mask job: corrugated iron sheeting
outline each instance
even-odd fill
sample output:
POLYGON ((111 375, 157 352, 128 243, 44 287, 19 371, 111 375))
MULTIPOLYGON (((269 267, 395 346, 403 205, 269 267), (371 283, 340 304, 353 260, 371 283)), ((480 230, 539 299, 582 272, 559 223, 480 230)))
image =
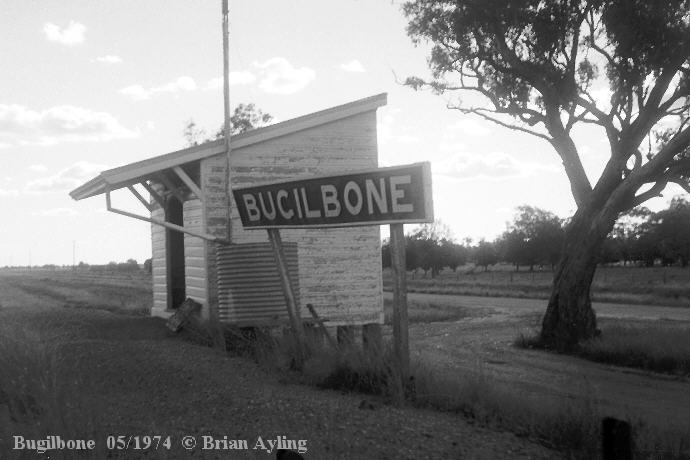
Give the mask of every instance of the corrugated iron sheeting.
MULTIPOLYGON (((257 325, 288 322, 287 308, 273 251, 270 243, 250 243, 219 246, 217 254, 219 309, 220 320, 228 324, 257 325)), ((298 248, 297 243, 284 242, 283 246, 293 287, 299 306, 298 248)))

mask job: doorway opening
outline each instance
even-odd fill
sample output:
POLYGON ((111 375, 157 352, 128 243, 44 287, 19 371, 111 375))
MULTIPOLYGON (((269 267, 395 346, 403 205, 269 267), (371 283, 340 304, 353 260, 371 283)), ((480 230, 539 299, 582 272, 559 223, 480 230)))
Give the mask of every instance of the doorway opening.
MULTIPOLYGON (((177 309, 184 301, 186 297, 184 234, 178 231, 166 229, 166 237, 168 302, 168 309, 177 309)), ((183 205, 181 201, 173 196, 168 199, 166 203, 166 221, 180 226, 184 226, 183 213, 183 205)))

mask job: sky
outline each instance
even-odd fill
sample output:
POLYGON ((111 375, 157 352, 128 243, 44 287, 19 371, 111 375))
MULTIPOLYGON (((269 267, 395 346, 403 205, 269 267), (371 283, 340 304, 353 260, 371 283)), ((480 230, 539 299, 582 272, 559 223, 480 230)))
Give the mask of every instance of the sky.
MULTIPOLYGON (((223 117, 221 0, 72 0, 65 2, 42 0, 4 0, 0 20, 0 63, 0 253, 0 266, 118 262, 133 258, 141 262, 151 256, 150 224, 107 212, 103 195, 76 202, 67 193, 104 170, 185 148, 184 127, 189 120, 213 133, 221 126, 223 117)), ((279 122, 384 92, 389 103, 378 110, 379 166, 388 166, 431 161, 435 216, 449 227, 456 239, 491 240, 503 232, 520 204, 531 204, 567 218, 575 209, 568 182, 555 153, 546 142, 446 108, 455 98, 414 91, 398 83, 408 76, 427 76, 428 45, 414 46, 406 33, 400 1, 230 0, 230 105, 251 102, 279 122)), ((590 180, 597 179, 608 151, 603 134, 590 128, 575 133, 590 180)), ((114 194, 114 206, 145 214, 145 209, 128 194, 114 194)), ((679 190, 671 190, 649 206, 660 208, 679 190)))

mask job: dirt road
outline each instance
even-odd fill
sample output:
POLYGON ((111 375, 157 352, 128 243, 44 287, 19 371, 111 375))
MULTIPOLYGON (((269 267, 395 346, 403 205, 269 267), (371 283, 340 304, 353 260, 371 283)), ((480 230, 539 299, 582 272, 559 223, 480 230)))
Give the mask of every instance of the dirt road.
MULTIPOLYGON (((455 322, 413 324, 410 328, 411 351, 422 361, 433 363, 433 367, 459 379, 471 374, 482 373, 507 387, 548 404, 561 400, 572 401, 575 406, 593 405, 604 414, 633 419, 641 419, 690 435, 690 382, 687 378, 662 375, 596 363, 573 357, 531 350, 518 349, 511 345, 520 331, 525 331, 538 325, 545 308, 545 300, 458 296, 409 293, 410 301, 440 303, 468 308, 489 308, 494 312, 487 316, 466 319, 455 322)), ((595 303, 594 307, 599 318, 620 318, 687 322, 690 329, 690 308, 595 303)))

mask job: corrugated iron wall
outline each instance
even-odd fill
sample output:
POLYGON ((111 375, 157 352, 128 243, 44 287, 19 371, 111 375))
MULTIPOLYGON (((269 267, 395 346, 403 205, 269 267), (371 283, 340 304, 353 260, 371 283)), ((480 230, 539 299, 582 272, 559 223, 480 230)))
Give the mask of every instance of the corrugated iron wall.
MULTIPOLYGON (((219 313, 221 322, 242 326, 247 325, 275 324, 288 321, 287 309, 272 247, 269 243, 248 243, 245 244, 219 245, 216 258, 218 279, 219 313)), ((294 291, 299 302, 298 244, 285 242, 283 246, 294 291)))

